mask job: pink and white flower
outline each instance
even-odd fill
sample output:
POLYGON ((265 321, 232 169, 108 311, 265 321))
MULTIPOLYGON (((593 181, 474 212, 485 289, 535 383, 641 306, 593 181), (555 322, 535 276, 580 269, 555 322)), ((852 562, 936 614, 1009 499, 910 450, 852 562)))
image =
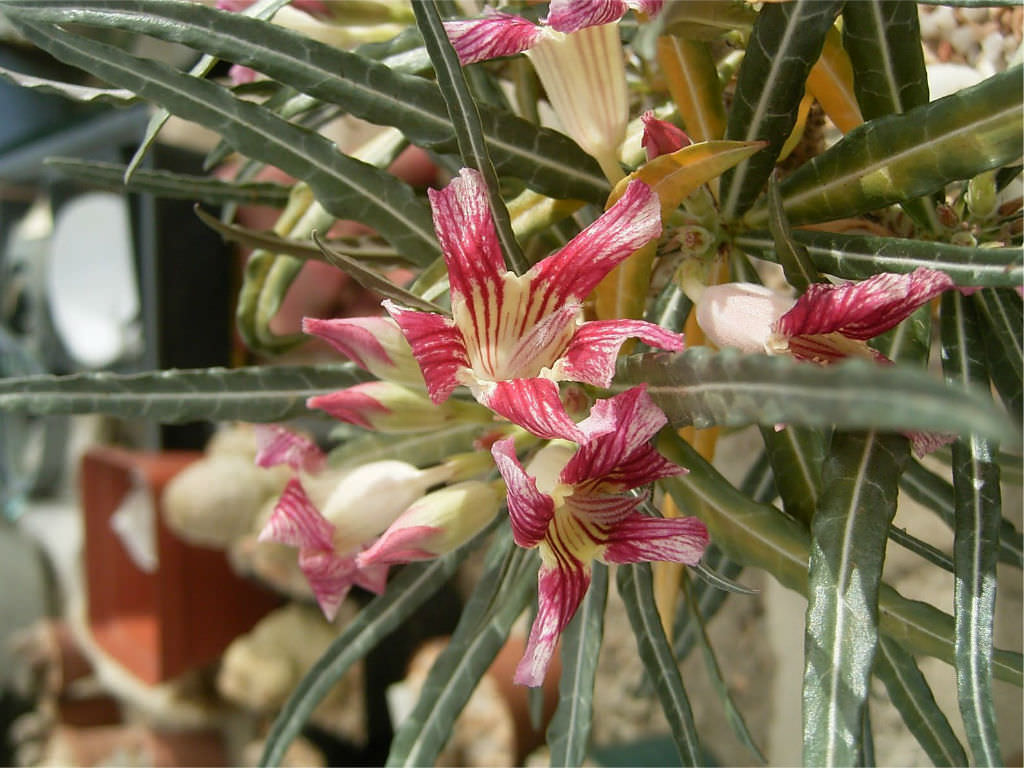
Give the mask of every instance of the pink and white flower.
MULTIPOLYGON (((864 357, 883 364, 893 364, 888 358, 868 346, 866 341, 895 327, 920 307, 943 292, 955 287, 953 280, 943 272, 921 267, 908 274, 882 273, 862 281, 842 284, 813 283, 796 301, 760 285, 743 283, 730 283, 705 288, 697 303, 697 321, 709 339, 719 347, 734 347, 750 353, 788 354, 795 358, 821 364, 830 364, 848 357, 864 357)), ((912 432, 907 434, 917 455, 922 456, 952 441, 954 436, 931 433, 912 432)))
POLYGON ((656 519, 636 511, 644 499, 629 492, 659 479, 686 472, 657 453, 649 441, 667 420, 642 387, 636 387, 609 399, 596 401, 590 416, 579 424, 578 448, 563 441, 551 442, 537 453, 526 470, 519 462, 511 438, 495 443, 491 451, 508 488, 508 505, 515 542, 522 547, 539 549, 541 560, 539 575, 539 610, 531 630, 527 648, 515 674, 515 682, 531 686, 541 685, 560 635, 577 610, 590 583, 591 562, 595 559, 611 564, 660 561, 694 564, 700 560, 709 538, 704 524, 695 518, 656 519))
POLYGON ((448 479, 454 470, 444 465, 422 470, 403 462, 389 460, 372 462, 340 474, 324 469, 325 459, 316 444, 281 428, 262 428, 263 446, 257 456, 257 464, 264 466, 287 464, 296 472, 287 485, 259 537, 259 541, 274 541, 298 548, 300 567, 325 615, 332 620, 351 587, 356 585, 378 594, 385 589, 388 563, 359 563, 357 557, 364 548, 372 544, 405 510, 431 487, 448 479))
POLYGON ((576 437, 580 434, 560 403, 557 381, 570 380, 607 388, 613 378, 617 351, 625 340, 633 336, 652 346, 675 351, 683 347, 682 336, 654 324, 635 320, 583 321, 582 301, 610 270, 662 231, 658 197, 644 182, 632 181, 619 201, 562 249, 542 260, 520 277, 506 270, 488 205, 484 181, 476 171, 465 169, 444 190, 430 190, 435 227, 449 272, 452 317, 404 308, 387 299, 383 304, 405 335, 420 366, 432 402, 443 403, 458 385, 467 385, 479 402, 539 437, 576 437))
POLYGON ((760 285, 741 283, 730 283, 706 287, 697 302, 697 322, 710 340, 720 347, 735 347, 747 352, 791 355, 796 358, 827 364, 849 356, 867 357, 882 361, 887 360, 864 342, 896 326, 922 305, 954 286, 953 280, 943 272, 921 267, 908 274, 882 273, 862 281, 839 284, 815 283, 798 299, 794 300, 760 285))
POLYGON ((618 160, 618 150, 624 138, 628 119, 628 105, 623 52, 616 23, 631 7, 650 15, 661 9, 662 0, 552 0, 547 18, 539 25, 515 15, 493 12, 476 19, 445 22, 446 31, 462 63, 467 64, 526 51, 545 89, 547 96, 565 131, 587 152, 597 159, 609 180, 616 183, 623 175, 618 160))

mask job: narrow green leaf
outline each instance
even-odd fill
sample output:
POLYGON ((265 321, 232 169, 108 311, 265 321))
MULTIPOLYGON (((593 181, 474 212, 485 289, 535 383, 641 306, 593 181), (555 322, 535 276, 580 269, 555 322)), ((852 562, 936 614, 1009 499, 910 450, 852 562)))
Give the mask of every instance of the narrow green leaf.
MULTIPOLYGON (((396 126, 412 143, 442 154, 457 153, 457 145, 443 97, 437 85, 425 79, 393 71, 384 64, 316 41, 281 27, 188 2, 164 0, 56 0, 42 4, 29 0, 5 0, 4 6, 13 15, 58 23, 73 21, 96 26, 122 28, 190 46, 217 57, 253 67, 284 84, 345 109, 348 113, 376 124, 396 126)), ((608 185, 596 162, 565 135, 536 126, 505 111, 480 104, 480 114, 490 152, 499 173, 515 176, 537 191, 556 198, 576 198, 603 205, 608 193, 608 185)), ((251 156, 260 156, 239 148, 251 156)))
MULTIPOLYGON (((146 154, 171 116, 171 112, 162 107, 152 114, 148 122, 143 138, 126 167, 123 180, 127 185, 140 166, 146 154)), ((287 4, 288 0, 259 0, 240 12, 245 15, 260 19, 271 19, 280 8, 287 4)), ((205 53, 189 70, 189 75, 200 79, 206 77, 218 62, 217 58, 205 53)))
POLYGON ((369 375, 351 363, 326 366, 268 366, 232 369, 172 370, 133 374, 85 373, 62 376, 47 375, 0 379, 0 410, 36 414, 73 413, 96 413, 124 418, 150 419, 166 423, 180 423, 198 420, 271 422, 288 419, 308 412, 304 401, 312 396, 325 394, 368 380, 369 375))
MULTIPOLYGON (((792 233, 795 241, 805 246, 812 261, 819 271, 847 279, 863 279, 882 272, 909 273, 921 266, 944 271, 960 286, 1014 287, 1024 283, 1024 250, 1017 248, 973 248, 942 243, 908 239, 875 237, 803 230, 796 230, 792 233)), ((766 259, 777 260, 771 234, 756 231, 737 236, 735 243, 739 248, 766 259)))
POLYGON ((885 685, 893 704, 899 712, 904 722, 936 766, 964 766, 968 764, 967 756, 952 729, 945 715, 936 703, 932 691, 918 667, 914 657, 897 643, 883 636, 879 639, 878 652, 875 659, 874 672, 885 685))
MULTIPOLYGON (((712 539, 728 557, 744 564, 766 570, 783 586, 806 595, 810 536, 804 528, 776 508, 753 501, 735 488, 670 428, 659 434, 658 449, 668 459, 690 470, 687 474, 660 481, 679 506, 701 518, 707 526, 712 539)), ((878 598, 880 631, 900 643, 914 654, 934 656, 952 665, 955 660, 953 618, 930 604, 905 598, 889 586, 882 583, 878 598)), ((1019 686, 1024 682, 1024 660, 1019 653, 997 650, 993 658, 995 676, 1019 686)))
MULTIPOLYGON (((889 115, 859 126, 822 154, 803 165, 780 185, 784 208, 793 226, 860 215, 894 203, 935 192, 951 181, 970 178, 986 170, 1000 167, 1018 159, 1024 138, 1024 108, 1019 97, 1024 86, 1021 65, 973 86, 899 115, 889 115)), ((768 218, 767 209, 763 206, 746 217, 747 224, 760 227, 768 218)))
POLYGON ((811 527, 811 551, 809 563, 803 699, 803 758, 806 765, 832 766, 853 764, 858 758, 872 666, 878 639, 878 595, 888 530, 895 514, 899 475, 910 454, 906 437, 868 433, 838 433, 832 440, 831 453, 823 468, 821 499, 811 527))
POLYGON ((38 77, 11 70, 5 67, 0 67, 0 78, 20 87, 37 90, 43 93, 61 96, 75 101, 87 103, 93 102, 109 104, 119 107, 128 106, 138 102, 136 95, 129 90, 94 87, 75 84, 38 77))
POLYGON ((229 202, 242 204, 280 207, 287 204, 290 189, 285 185, 269 182, 231 182, 213 178, 160 170, 139 169, 134 172, 128 185, 123 182, 126 166, 122 164, 57 157, 49 157, 44 162, 49 167, 68 177, 108 189, 150 194, 163 198, 186 199, 217 205, 229 202))
POLYGON ((973 294, 972 300, 980 315, 987 332, 983 333, 985 347, 988 354, 988 371, 994 385, 1006 407, 1019 423, 1024 419, 1024 349, 1024 311, 1020 294, 1010 289, 986 289, 973 294))
POLYGON ((432 561, 404 566, 397 577, 391 580, 386 591, 365 607, 329 647, 297 686, 279 713, 269 732, 259 766, 280 766, 288 747, 305 726, 314 710, 353 663, 362 658, 384 638, 396 629, 417 609, 433 596, 453 575, 466 556, 482 542, 494 527, 496 522, 472 541, 454 552, 432 561))
POLYGON ((729 111, 725 138, 746 141, 766 140, 770 145, 722 176, 720 200, 723 219, 731 220, 741 216, 761 193, 783 145, 793 129, 808 73, 820 55, 826 35, 842 6, 837 0, 795 0, 795 2, 766 4, 758 14, 740 70, 732 105, 729 111))
POLYGON ((768 189, 768 203, 770 211, 769 224, 779 262, 783 268, 787 282, 799 293, 803 293, 810 284, 823 281, 823 279, 810 259, 805 248, 793 239, 792 232, 781 205, 776 178, 774 174, 769 178, 768 189))
MULTIPOLYGON (((328 263, 324 253, 315 244, 278 236, 269 231, 252 229, 233 224, 227 224, 198 207, 194 206, 194 212, 201 221, 228 241, 235 242, 247 247, 272 253, 293 256, 303 260, 314 260, 328 263)), ((324 245, 336 252, 342 251, 347 258, 383 267, 407 266, 407 262, 399 257, 393 249, 374 243, 373 237, 358 237, 324 241, 324 245)))
POLYGON ((463 164, 480 172, 487 186, 490 212, 507 266, 519 275, 525 273, 529 267, 514 235, 508 210, 500 195, 499 183, 482 129, 478 107, 471 93, 458 57, 445 32, 436 4, 433 0, 424 0, 413 4, 416 20, 432 62, 454 131, 463 164))
MULTIPOLYGON (((929 102, 929 90, 924 58, 924 46, 908 44, 921 39, 917 4, 906 0, 859 0, 845 5, 843 11, 843 45, 853 65, 855 93, 864 119, 868 121, 889 114, 898 114, 929 102)), ((913 219, 930 231, 938 232, 941 226, 932 200, 926 197, 905 201, 903 206, 913 219)))
POLYGON ((598 658, 603 638, 604 616, 608 587, 608 567, 596 561, 592 566, 590 586, 580 608, 563 633, 560 646, 562 673, 560 680, 558 705, 547 732, 551 766, 578 766, 584 764, 591 727, 593 702, 598 658))
POLYGON ((676 745, 682 765, 695 766, 703 764, 699 742, 690 705, 672 649, 665 636, 654 600, 651 567, 647 562, 628 565, 620 565, 617 570, 617 585, 624 602, 636 640, 639 654, 649 677, 653 683, 676 745))
POLYGON ((706 630, 704 619, 699 611, 695 595, 688 575, 684 571, 682 575, 683 591, 688 612, 692 617, 698 629, 696 635, 702 650, 709 678, 726 714, 727 719, 735 735, 756 757, 760 765, 768 762, 754 740, 744 719, 733 699, 723 675, 706 630))
MULTIPOLYGON (((689 611, 677 611, 674 625, 672 629, 672 643, 674 654, 680 663, 687 658, 689 654, 697 644, 700 627, 694 620, 689 611)), ((710 621, 732 593, 715 587, 702 579, 691 585, 695 607, 706 621, 710 621)), ((705 551, 701 563, 730 579, 735 579, 744 570, 742 565, 726 557, 712 542, 705 551)))
POLYGON ((481 424, 454 422, 422 433, 396 434, 392 435, 373 432, 362 432, 331 452, 331 462, 333 466, 352 467, 377 460, 392 459, 423 467, 438 463, 455 453, 471 451, 482 430, 481 424))
MULTIPOLYGON (((414 195, 411 188, 385 172, 339 153, 331 142, 321 136, 289 124, 259 106, 234 98, 228 91, 208 81, 191 78, 153 60, 131 56, 117 48, 72 34, 61 28, 28 22, 5 5, 12 23, 34 43, 61 60, 81 68, 109 82, 125 87, 185 118, 201 124, 221 134, 242 153, 265 160, 309 184, 322 206, 339 218, 358 220, 377 230, 414 264, 429 264, 440 252, 427 208, 414 195)), ((188 3, 197 13, 204 8, 188 3)))
POLYGON ((775 486, 782 501, 784 510, 794 518, 809 526, 818 502, 821 490, 821 472, 832 434, 826 429, 787 425, 781 429, 765 426, 760 429, 771 465, 775 486))
POLYGON ((922 47, 910 43, 921 38, 916 4, 902 0, 862 0, 856 3, 848 3, 843 10, 843 46, 847 51, 854 66, 854 85, 859 105, 866 121, 889 114, 903 112, 929 102, 928 84, 922 47))
POLYGON ((966 393, 930 376, 927 372, 898 366, 880 366, 864 360, 851 360, 823 368, 779 356, 745 355, 731 349, 715 352, 705 347, 694 347, 677 354, 658 353, 630 356, 620 361, 614 389, 623 389, 642 382, 674 426, 690 424, 698 427, 784 424, 859 429, 872 428, 891 431, 932 430, 960 434, 980 434, 1016 445, 1020 438, 990 398, 979 390, 966 393), (903 405, 899 410, 890 407, 897 397, 903 405))
POLYGON ((402 288, 359 261, 342 252, 328 247, 315 231, 312 238, 325 257, 327 262, 346 272, 356 282, 365 289, 394 300, 411 308, 442 314, 447 314, 446 310, 402 288))
MULTIPOLYGON (((954 487, 946 480, 917 462, 911 462, 901 479, 901 487, 910 497, 938 514, 951 529, 954 527, 954 487)), ((1024 537, 1005 516, 1001 521, 999 533, 999 560, 1020 569, 1024 567, 1024 537)))
POLYGON ((395 733, 387 762, 388 766, 409 766, 432 765, 448 739, 455 719, 462 710, 479 681, 505 642, 509 632, 535 591, 538 560, 534 552, 517 547, 512 540, 510 528, 502 526, 489 553, 484 574, 463 612, 451 640, 431 669, 415 707, 395 733))
MULTIPOLYGON (((997 552, 1001 514, 1001 501, 998 466, 992 460, 993 447, 986 441, 972 435, 953 444, 953 475, 955 514, 954 543, 957 691, 969 748, 976 765, 998 765, 1002 759, 998 738, 992 691, 993 626, 995 609, 997 552)), ((948 381, 964 387, 988 382, 988 372, 982 356, 981 325, 977 310, 967 297, 952 292, 943 297, 941 330, 944 371, 948 381)))
POLYGON ((889 539, 946 571, 950 573, 954 572, 953 561, 945 552, 910 534, 906 530, 891 526, 888 532, 889 539))

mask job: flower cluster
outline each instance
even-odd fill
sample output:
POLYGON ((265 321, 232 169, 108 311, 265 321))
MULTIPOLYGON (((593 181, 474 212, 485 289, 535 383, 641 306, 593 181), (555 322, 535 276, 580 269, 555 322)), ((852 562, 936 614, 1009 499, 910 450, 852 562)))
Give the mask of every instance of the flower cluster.
MULTIPOLYGON (((322 453, 292 434, 275 432, 259 458, 264 465, 287 463, 295 473, 262 536, 298 547, 301 566, 329 616, 352 584, 380 592, 390 565, 450 552, 488 524, 504 496, 516 544, 539 551, 539 607, 515 681, 532 687, 542 683, 560 637, 588 590, 592 561, 614 564, 657 561, 696 564, 708 543, 706 527, 694 518, 660 518, 643 513, 644 486, 686 471, 655 452, 650 440, 668 421, 642 385, 594 402, 588 410, 559 386, 560 381, 609 388, 620 347, 633 338, 659 350, 680 351, 684 338, 656 324, 634 319, 587 320, 584 301, 611 270, 662 234, 662 202, 646 182, 633 178, 606 211, 568 243, 521 274, 507 270, 481 173, 463 168, 446 187, 427 192, 450 283, 450 313, 430 312, 385 299, 386 316, 306 320, 303 327, 379 379, 311 399, 308 404, 350 424, 381 432, 427 431, 454 422, 480 425, 490 451, 486 468, 501 481, 468 480, 455 459, 425 470, 397 461, 372 462, 338 476, 325 468, 322 453)), ((628 113, 617 22, 630 6, 650 14, 661 2, 554 1, 541 25, 499 12, 445 26, 463 64, 527 51, 567 132, 600 162, 611 181, 623 177, 617 159, 628 113)), ((733 284, 705 288, 695 315, 710 341, 751 352, 786 353, 820 363, 853 354, 881 357, 864 344, 952 284, 944 274, 922 269, 908 276, 884 275, 847 286, 814 285, 796 303, 755 285, 733 284)), ((643 145, 649 158, 685 148, 691 141, 679 128, 646 114, 643 145)))

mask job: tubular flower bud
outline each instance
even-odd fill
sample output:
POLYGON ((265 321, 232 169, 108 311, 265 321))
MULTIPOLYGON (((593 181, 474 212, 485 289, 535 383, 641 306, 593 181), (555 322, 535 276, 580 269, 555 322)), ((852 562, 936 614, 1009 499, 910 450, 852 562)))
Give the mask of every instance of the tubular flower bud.
POLYGON ((455 421, 468 421, 490 422, 493 418, 491 413, 475 403, 450 400, 437 406, 424 394, 387 381, 377 381, 357 385, 329 394, 312 397, 307 402, 309 407, 323 410, 338 420, 376 431, 391 434, 426 431, 440 427, 455 421))
POLYGON ((352 585, 357 585, 376 593, 382 592, 386 584, 387 564, 361 564, 356 560, 360 550, 369 545, 430 487, 448 479, 452 470, 443 466, 422 470, 403 462, 388 460, 369 463, 342 474, 336 481, 328 472, 291 478, 259 537, 259 541, 273 541, 295 547, 299 550, 299 564, 326 616, 332 620, 352 585))
POLYGON ((407 341, 395 321, 387 317, 371 317, 327 319, 303 318, 303 329, 305 333, 318 336, 326 341, 336 350, 378 378, 422 389, 424 385, 423 377, 407 341))
POLYGON ((499 511, 500 496, 492 484, 479 481, 466 481, 429 493, 413 503, 381 536, 373 545, 358 556, 357 561, 361 567, 399 563, 432 558, 453 551, 486 527, 499 511))

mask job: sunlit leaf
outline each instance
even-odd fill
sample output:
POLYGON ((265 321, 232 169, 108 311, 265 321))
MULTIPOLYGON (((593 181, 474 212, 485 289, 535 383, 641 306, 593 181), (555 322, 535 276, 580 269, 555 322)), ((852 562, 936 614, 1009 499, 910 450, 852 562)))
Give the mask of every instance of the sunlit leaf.
POLYGON ((36 90, 40 92, 64 97, 76 101, 87 103, 94 102, 111 104, 115 106, 126 106, 139 102, 138 98, 131 90, 105 88, 81 85, 34 76, 15 71, 4 67, 0 67, 0 78, 21 87, 36 90))
POLYGON ((850 765, 857 761, 872 665, 878 640, 878 594, 889 526, 895 516, 899 474, 909 455, 908 441, 904 437, 871 433, 839 433, 833 438, 830 454, 824 465, 821 497, 811 528, 811 550, 809 563, 803 699, 803 758, 806 765, 850 765))
MULTIPOLYGON (((794 225, 856 216, 895 203, 935 192, 951 181, 968 178, 1018 159, 1024 139, 1024 108, 1019 97, 1024 86, 1021 65, 964 90, 899 115, 890 115, 871 121, 848 133, 831 148, 803 165, 780 185, 785 211, 794 225)), ((763 225, 768 213, 763 206, 747 214, 746 221, 753 226, 763 225)))
POLYGON ((825 37, 842 6, 841 2, 818 0, 797 0, 793 2, 767 5, 759 12, 740 70, 732 105, 729 111, 725 138, 744 141, 766 140, 769 146, 722 176, 720 198, 723 219, 730 220, 742 215, 760 194, 783 145, 792 132, 808 74, 821 52, 825 37))
MULTIPOLYGON (((969 748, 977 765, 999 765, 1002 761, 996 724, 992 684, 993 627, 995 610, 997 553, 1001 512, 1001 497, 998 466, 992 461, 993 445, 974 434, 953 443, 953 478, 955 513, 954 546, 957 691, 969 748)), ((980 337, 982 330, 977 310, 968 298, 952 292, 943 298, 941 331, 944 373, 950 382, 964 387, 988 383, 987 364, 980 355, 985 346, 980 337)))
POLYGON ((833 26, 827 33, 821 55, 810 71, 807 81, 807 89, 815 98, 836 127, 845 134, 865 121, 854 94, 854 70, 847 52, 842 43, 838 30, 833 26))
MULTIPOLYGON (((712 539, 730 558, 749 566, 765 569, 784 587, 806 596, 810 536, 806 529, 774 507, 751 500, 736 489, 671 429, 661 431, 657 445, 660 452, 674 462, 689 469, 687 474, 662 480, 662 485, 674 498, 679 506, 698 516, 707 526, 712 539)), ((951 665, 955 664, 954 619, 931 604, 905 598, 883 582, 879 589, 879 630, 916 655, 934 656, 951 665)), ((996 649, 993 658, 993 671, 997 677, 1019 686, 1024 682, 1024 658, 1018 653, 996 649)))
POLYGON ((979 389, 968 393, 948 386, 924 371, 898 366, 880 366, 865 360, 848 360, 833 366, 817 366, 780 356, 744 355, 730 348, 716 353, 705 347, 693 347, 681 353, 655 353, 626 357, 619 364, 616 387, 622 388, 646 382, 650 395, 675 426, 691 424, 697 427, 792 424, 810 426, 897 431, 930 430, 961 434, 982 434, 1015 445, 1021 438, 988 396, 979 389), (890 404, 898 398, 902 406, 894 410, 890 404))

